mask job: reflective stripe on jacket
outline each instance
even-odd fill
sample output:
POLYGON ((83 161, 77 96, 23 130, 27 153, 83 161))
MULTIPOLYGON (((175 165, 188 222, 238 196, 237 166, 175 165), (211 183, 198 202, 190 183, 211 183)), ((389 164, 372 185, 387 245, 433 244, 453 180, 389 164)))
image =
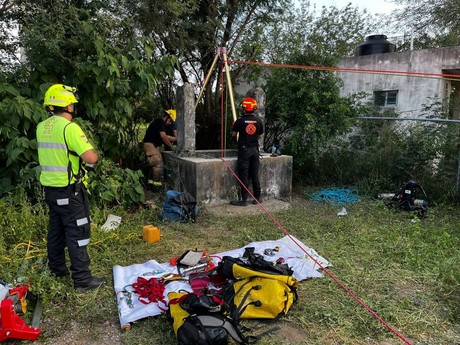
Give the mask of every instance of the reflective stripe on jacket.
POLYGON ((38 155, 41 168, 40 181, 43 186, 58 187, 64 187, 76 181, 75 176, 79 174, 80 166, 80 155, 88 150, 93 148, 86 138, 80 127, 61 116, 53 116, 38 124, 37 129, 38 155), (70 154, 69 151, 74 151, 74 154, 70 154))

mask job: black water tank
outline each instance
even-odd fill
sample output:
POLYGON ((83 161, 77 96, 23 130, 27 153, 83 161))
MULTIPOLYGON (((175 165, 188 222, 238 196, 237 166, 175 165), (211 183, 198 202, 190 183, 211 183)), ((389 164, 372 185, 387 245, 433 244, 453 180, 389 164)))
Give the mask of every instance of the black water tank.
POLYGON ((396 48, 396 45, 388 41, 386 35, 371 35, 366 37, 366 41, 362 44, 356 48, 356 56, 359 56, 375 54, 388 53, 395 52, 396 48))

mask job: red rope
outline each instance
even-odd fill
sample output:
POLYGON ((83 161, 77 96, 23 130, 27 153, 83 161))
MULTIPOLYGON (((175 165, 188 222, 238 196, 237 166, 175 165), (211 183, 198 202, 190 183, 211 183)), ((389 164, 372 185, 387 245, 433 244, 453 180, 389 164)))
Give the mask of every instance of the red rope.
MULTIPOLYGON (((338 285, 363 308, 403 342, 408 345, 412 345, 412 343, 392 327, 368 306, 325 267, 319 262, 302 247, 299 242, 295 240, 283 226, 254 196, 248 188, 238 177, 224 157, 223 150, 223 145, 221 145, 221 159, 227 167, 246 191, 257 203, 257 204, 272 220, 305 254, 311 259, 338 285)), ((228 63, 232 62, 239 64, 251 64, 269 67, 284 67, 317 70, 325 70, 364 73, 395 74, 419 76, 420 77, 451 77, 457 80, 460 76, 458 75, 415 72, 407 72, 383 70, 373 70, 346 68, 342 68, 323 66, 308 66, 284 64, 274 64, 258 62, 247 62, 235 60, 227 60, 228 63)), ((222 99, 223 97, 225 84, 222 76, 222 99)), ((222 122, 223 120, 223 100, 221 104, 222 122)), ((222 132, 222 137, 226 134, 222 132)))
MULTIPOLYGON (((138 277, 137 281, 132 284, 135 294, 136 292, 139 296, 138 298, 140 302, 144 304, 155 303, 160 303, 160 301, 163 305, 167 305, 166 304, 164 297, 165 286, 159 282, 157 278, 153 278, 147 279, 142 277, 138 277)), ((165 312, 167 309, 162 308, 158 305, 159 309, 165 312)))
POLYGON ((267 67, 281 67, 301 69, 314 70, 320 70, 342 72, 364 73, 373 74, 385 74, 394 75, 409 76, 431 78, 443 78, 447 80, 460 80, 460 75, 454 74, 433 73, 423 72, 398 71, 392 70, 376 70, 353 68, 345 68, 326 66, 312 66, 289 64, 279 64, 259 62, 253 62, 234 60, 227 60, 228 63, 242 64, 251 65, 255 65, 267 67))
POLYGON ((319 262, 302 247, 299 242, 294 239, 290 234, 274 216, 265 208, 263 204, 259 203, 258 201, 251 192, 246 185, 244 185, 227 161, 223 158, 221 158, 227 167, 236 178, 240 184, 252 198, 256 201, 258 205, 272 220, 304 253, 310 258, 337 284, 350 296, 369 313, 388 329, 390 331, 408 345, 412 345, 412 343, 399 333, 386 322, 376 313, 369 307, 358 297, 337 278, 325 267, 319 262))

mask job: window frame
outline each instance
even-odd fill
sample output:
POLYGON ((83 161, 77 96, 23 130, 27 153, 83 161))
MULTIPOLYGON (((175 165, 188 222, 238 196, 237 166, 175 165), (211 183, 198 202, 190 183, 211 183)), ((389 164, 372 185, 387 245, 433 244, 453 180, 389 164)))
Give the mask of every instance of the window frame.
POLYGON ((396 107, 398 104, 398 98, 399 90, 374 90, 373 93, 373 103, 375 106, 384 107, 396 107))

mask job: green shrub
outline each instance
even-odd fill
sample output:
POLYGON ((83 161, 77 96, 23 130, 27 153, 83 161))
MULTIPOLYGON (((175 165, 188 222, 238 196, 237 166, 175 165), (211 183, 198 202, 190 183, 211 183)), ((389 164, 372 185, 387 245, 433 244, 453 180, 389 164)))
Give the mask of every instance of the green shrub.
POLYGON ((443 282, 445 286, 454 289, 455 287, 458 291, 460 284, 460 270, 456 269, 460 266, 460 253, 456 253, 456 255, 449 258, 447 258, 439 263, 439 274, 438 279, 443 282))
POLYGON ((20 277, 28 277, 31 270, 30 266, 42 261, 46 255, 46 238, 48 222, 47 215, 47 207, 43 204, 31 204, 29 199, 23 191, 17 191, 14 195, 0 199, 0 207, 2 210, 2 217, 0 217, 0 267, 2 267, 2 274, 0 278, 8 282, 12 282, 16 280, 20 277))
POLYGON ((439 202, 452 202, 458 193, 456 186, 458 163, 458 149, 456 129, 450 126, 443 124, 412 123, 408 125, 386 121, 361 121, 347 136, 339 138, 325 146, 322 150, 319 159, 308 168, 302 175, 307 177, 308 182, 318 185, 353 185, 357 186, 361 194, 373 195, 383 192, 396 192, 400 185, 410 179, 415 179, 425 190, 430 201, 439 202))
POLYGON ((88 173, 87 184, 90 195, 90 199, 93 204, 95 203, 100 207, 109 207, 115 205, 121 205, 130 206, 141 203, 145 200, 144 190, 142 182, 143 178, 143 174, 141 170, 134 171, 130 169, 124 169, 111 161, 106 159, 101 159, 96 165, 96 170, 88 173))

